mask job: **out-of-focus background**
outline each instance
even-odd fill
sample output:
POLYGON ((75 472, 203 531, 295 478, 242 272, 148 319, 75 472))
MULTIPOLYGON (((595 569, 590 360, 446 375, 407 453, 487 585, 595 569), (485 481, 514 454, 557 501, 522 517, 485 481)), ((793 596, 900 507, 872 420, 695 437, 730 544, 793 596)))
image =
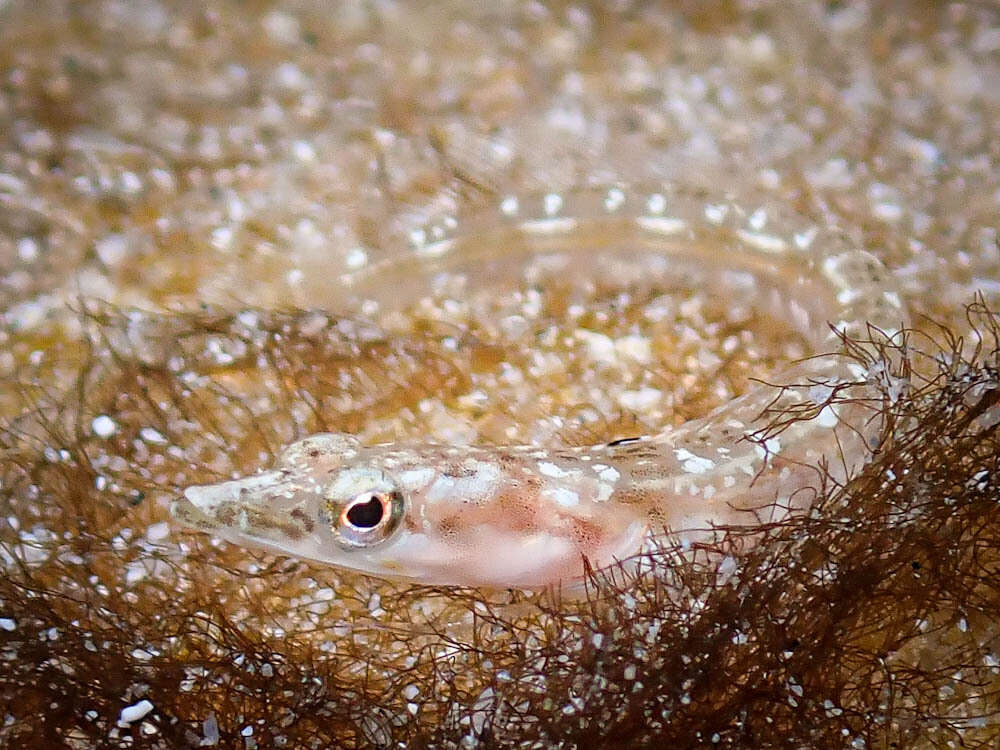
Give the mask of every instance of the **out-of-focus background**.
POLYGON ((832 221, 894 266, 915 309, 961 325, 961 307, 978 289, 995 301, 1000 295, 997 237, 1000 28, 993 3, 871 2, 489 3, 338 2, 332 3, 8 2, 1 5, 0 73, 0 301, 9 319, 28 329, 50 310, 79 294, 144 306, 174 303, 321 304, 331 275, 393 249, 413 226, 474 196, 670 180, 773 194, 818 220, 832 221))

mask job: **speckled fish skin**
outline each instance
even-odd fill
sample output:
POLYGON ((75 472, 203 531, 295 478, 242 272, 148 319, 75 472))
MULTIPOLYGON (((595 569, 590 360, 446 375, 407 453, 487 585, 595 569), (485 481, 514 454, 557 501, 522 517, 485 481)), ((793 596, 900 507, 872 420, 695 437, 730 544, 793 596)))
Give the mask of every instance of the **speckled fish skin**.
MULTIPOLYGON (((900 295, 882 262, 864 250, 846 248, 842 238, 811 237, 806 246, 760 231, 759 213, 734 204, 706 219, 705 203, 673 204, 673 213, 651 210, 663 202, 646 198, 643 210, 625 218, 628 226, 655 238, 683 231, 696 241, 736 244, 720 263, 760 259, 806 288, 823 290, 822 299, 789 300, 819 352, 834 352, 795 363, 772 379, 786 388, 759 386, 700 418, 657 434, 608 444, 552 450, 536 446, 451 446, 428 443, 365 446, 345 434, 316 434, 286 448, 273 470, 216 485, 190 487, 171 507, 175 519, 238 544, 258 547, 376 575, 424 583, 504 587, 539 587, 580 578, 588 563, 596 569, 635 555, 651 533, 668 532, 692 542, 719 526, 761 524, 809 506, 820 483, 819 463, 834 480, 843 481, 865 464, 879 429, 876 376, 840 351, 842 334, 864 339, 873 328, 890 337, 909 321, 900 295), (385 538, 369 545, 344 545, 335 528, 352 502, 372 491, 400 499, 401 519, 385 538), (747 439, 767 422, 763 411, 804 414, 768 440, 747 439)), ((538 219, 504 207, 510 225, 531 235, 581 232, 577 220, 551 215, 552 197, 544 197, 544 220, 562 223, 540 228, 538 219)), ((618 212, 619 193, 611 192, 603 203, 608 212, 618 212)))
POLYGON ((620 476, 609 464, 599 463, 600 451, 578 450, 554 454, 531 447, 465 448, 432 444, 361 447, 348 435, 319 433, 289 447, 273 470, 248 478, 205 487, 191 487, 174 506, 174 515, 184 522, 237 543, 251 543, 303 557, 368 572, 434 583, 478 584, 500 586, 535 586, 580 574, 581 555, 606 563, 635 551, 646 525, 640 513, 623 513, 607 507, 620 476), (343 506, 375 480, 402 492, 406 505, 404 521, 390 539, 371 549, 346 549, 336 541, 329 525, 343 506))

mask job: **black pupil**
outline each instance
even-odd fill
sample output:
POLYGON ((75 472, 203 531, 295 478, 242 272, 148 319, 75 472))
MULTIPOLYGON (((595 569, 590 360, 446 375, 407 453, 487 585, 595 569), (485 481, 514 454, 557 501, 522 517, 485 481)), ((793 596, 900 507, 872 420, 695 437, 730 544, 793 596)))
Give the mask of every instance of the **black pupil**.
POLYGON ((383 514, 383 507, 382 503, 377 496, 373 496, 366 502, 357 502, 348 509, 346 516, 348 521, 354 526, 360 528, 373 528, 382 520, 383 514))

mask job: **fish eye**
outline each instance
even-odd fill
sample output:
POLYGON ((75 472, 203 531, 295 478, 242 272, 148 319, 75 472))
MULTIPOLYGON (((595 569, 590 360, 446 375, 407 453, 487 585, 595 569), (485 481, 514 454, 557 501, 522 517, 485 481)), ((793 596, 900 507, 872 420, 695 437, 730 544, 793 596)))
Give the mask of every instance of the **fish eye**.
POLYGON ((352 547, 365 547, 379 543, 387 539, 398 528, 404 512, 404 499, 399 491, 369 490, 356 495, 343 506, 334 524, 334 530, 341 542, 352 547))

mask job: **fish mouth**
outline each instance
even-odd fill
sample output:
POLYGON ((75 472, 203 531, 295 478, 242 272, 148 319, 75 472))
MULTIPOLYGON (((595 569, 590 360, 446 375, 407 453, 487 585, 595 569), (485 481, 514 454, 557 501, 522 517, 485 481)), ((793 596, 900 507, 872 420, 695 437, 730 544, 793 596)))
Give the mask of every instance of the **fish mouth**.
POLYGON ((287 472, 271 471, 243 478, 210 485, 191 486, 185 489, 182 497, 177 498, 171 503, 170 512, 175 519, 188 526, 204 531, 214 531, 246 524, 239 521, 246 518, 247 514, 259 515, 269 507, 266 500, 289 488, 287 472))
POLYGON ((211 485, 191 486, 184 490, 183 495, 172 502, 170 512, 176 520, 189 527, 238 544, 251 544, 265 548, 294 553, 317 528, 314 490, 304 485, 303 477, 287 470, 273 470, 247 477, 211 485))
POLYGON ((172 501, 169 510, 171 516, 176 520, 187 526, 204 531, 212 531, 220 528, 221 524, 218 519, 211 516, 203 511, 187 497, 183 496, 172 501))

